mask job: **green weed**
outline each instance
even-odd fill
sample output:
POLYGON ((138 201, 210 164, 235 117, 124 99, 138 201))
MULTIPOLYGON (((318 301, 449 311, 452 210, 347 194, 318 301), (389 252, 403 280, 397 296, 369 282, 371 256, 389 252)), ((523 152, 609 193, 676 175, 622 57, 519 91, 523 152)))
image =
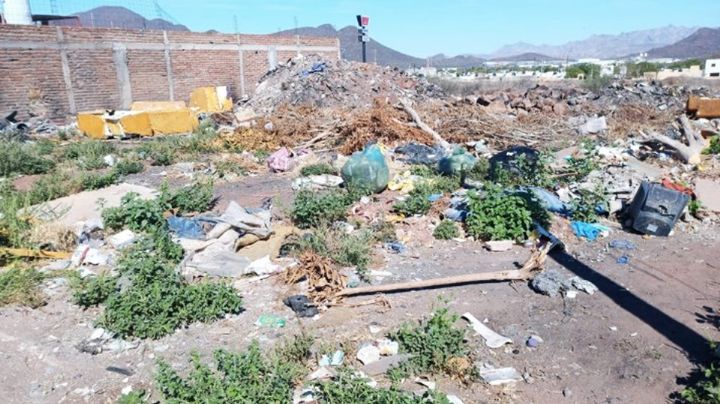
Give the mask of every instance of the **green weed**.
MULTIPOLYGON (((688 386, 680 392, 681 398, 686 402, 692 404, 715 404, 720 403, 720 363, 711 363, 708 367, 700 368, 702 378, 692 386, 688 386)), ((716 349, 715 344, 710 345, 716 349)))
POLYGON ((42 281, 45 280, 45 275, 34 269, 25 269, 16 267, 0 271, 0 306, 11 304, 17 304, 34 308, 40 307, 45 304, 45 298, 39 288, 42 281))
POLYGON ((720 154, 720 136, 713 136, 710 140, 710 141, 709 147, 705 148, 702 153, 708 155, 715 155, 720 154))
POLYGON ((72 297, 73 302, 78 305, 86 308, 100 305, 105 302, 108 298, 117 288, 117 278, 107 274, 103 274, 93 277, 81 278, 77 276, 70 278, 70 284, 73 292, 72 297))
POLYGON ((337 171, 334 167, 329 164, 325 163, 318 163, 316 164, 312 164, 302 167, 300 172, 301 176, 324 175, 324 174, 333 175, 337 175, 337 171))
POLYGON ((394 211, 405 216, 422 215, 426 214, 431 209, 431 203, 428 199, 428 195, 418 192, 411 192, 405 199, 394 204, 393 207, 394 211))
POLYGON ((124 394, 118 398, 117 404, 142 404, 147 403, 147 393, 143 390, 136 391, 131 391, 130 393, 124 394))
POLYGON ((533 217, 533 209, 528 199, 516 194, 507 194, 499 187, 490 185, 485 187, 485 195, 481 197, 476 193, 469 193, 469 212, 466 222, 468 234, 484 240, 510 240, 523 241, 528 237, 532 227, 533 217))
POLYGON ((296 194, 291 214, 294 222, 298 227, 302 228, 317 227, 322 225, 344 220, 346 217, 348 208, 352 202, 352 198, 347 192, 341 191, 336 191, 324 193, 319 193, 309 190, 302 190, 296 194))
POLYGON ((5 142, 0 142, 0 177, 6 177, 15 174, 23 174, 27 175, 40 174, 48 172, 55 167, 54 161, 43 157, 40 157, 32 145, 23 143, 16 141, 9 141, 5 142))
POLYGON ((437 239, 444 240, 448 240, 459 237, 459 231, 457 226, 455 222, 450 220, 444 220, 434 229, 433 236, 437 239))
POLYGON ((137 193, 128 193, 121 198, 121 206, 105 209, 102 213, 103 222, 108 228, 118 230, 127 227, 134 231, 149 231, 164 226, 166 222, 163 216, 163 210, 157 201, 141 199, 137 193))
POLYGON ((92 170, 104 168, 106 165, 104 159, 105 156, 115 153, 115 147, 110 143, 99 140, 87 140, 85 141, 75 142, 68 145, 65 150, 65 158, 75 161, 76 165, 80 168, 86 170, 92 170))
POLYGON ((199 212, 204 212, 210 209, 214 200, 213 191, 213 183, 209 182, 196 182, 191 185, 177 189, 173 191, 169 191, 166 184, 163 185, 159 199, 161 205, 166 209, 177 209, 179 214, 183 214, 199 212))
POLYGON ((105 173, 86 173, 81 176, 81 185, 84 190, 92 190, 104 188, 112 185, 118 182, 119 176, 116 171, 109 171, 105 173))
POLYGON ((599 183, 592 189, 579 189, 578 192, 579 197, 573 200, 571 204, 573 211, 572 216, 573 220, 591 223, 597 222, 598 218, 597 208, 599 207, 606 211, 608 207, 607 197, 604 189, 599 183))
POLYGON ((144 166, 141 162, 132 160, 121 160, 113 167, 113 171, 122 176, 139 173, 144 170, 144 166))
POLYGON ((439 308, 434 311, 430 319, 424 320, 416 325, 405 323, 396 331, 390 334, 389 338, 399 343, 401 352, 413 354, 409 361, 400 366, 400 370, 407 374, 430 372, 438 373, 450 371, 449 361, 454 358, 468 357, 469 348, 465 340, 465 329, 457 328, 453 325, 459 318, 456 314, 452 314, 447 308, 439 308))

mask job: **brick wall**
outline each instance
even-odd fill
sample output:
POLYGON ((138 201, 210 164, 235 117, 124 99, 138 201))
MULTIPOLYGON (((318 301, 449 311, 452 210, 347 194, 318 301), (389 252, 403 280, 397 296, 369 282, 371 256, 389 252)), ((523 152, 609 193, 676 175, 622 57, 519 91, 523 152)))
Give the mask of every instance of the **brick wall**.
POLYGON ((174 99, 187 101, 192 89, 203 86, 227 86, 232 97, 237 98, 245 94, 252 94, 260 77, 270 68, 271 61, 282 62, 298 54, 318 54, 335 61, 339 56, 338 42, 335 38, 287 37, 256 35, 239 35, 65 27, 0 25, 0 116, 18 110, 22 120, 32 114, 44 116, 56 120, 61 120, 78 111, 109 108, 120 109, 133 101, 174 99))

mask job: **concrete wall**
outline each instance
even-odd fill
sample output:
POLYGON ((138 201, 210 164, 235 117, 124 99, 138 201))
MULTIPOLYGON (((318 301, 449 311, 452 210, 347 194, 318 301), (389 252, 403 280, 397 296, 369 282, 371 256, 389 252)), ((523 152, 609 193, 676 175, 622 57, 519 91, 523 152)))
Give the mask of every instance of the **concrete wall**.
POLYGON ((298 54, 319 54, 332 61, 340 57, 339 42, 333 38, 290 37, 193 33, 189 32, 130 30, 42 26, 0 25, 0 115, 19 110, 21 120, 33 113, 59 120, 83 110, 127 108, 132 101, 165 100, 187 100, 191 91, 200 86, 228 86, 230 96, 236 98, 253 92, 259 78, 264 75, 273 63, 282 62, 298 54))
POLYGON ((706 62, 704 72, 704 76, 708 78, 720 79, 720 59, 707 59, 706 62))

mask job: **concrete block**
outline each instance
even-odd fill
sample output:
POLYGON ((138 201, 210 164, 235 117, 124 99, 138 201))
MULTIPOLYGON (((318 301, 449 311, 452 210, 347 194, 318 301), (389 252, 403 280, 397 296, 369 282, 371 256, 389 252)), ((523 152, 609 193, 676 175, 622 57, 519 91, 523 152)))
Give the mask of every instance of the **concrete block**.
POLYGON ((104 111, 90 111, 86 112, 82 112, 77 115, 77 119, 78 129, 87 136, 94 139, 105 139, 108 132, 106 122, 103 116, 104 111))
POLYGON ((195 108, 200 112, 210 113, 228 111, 232 110, 232 100, 227 97, 227 87, 223 86, 219 86, 217 87, 201 87, 194 90, 193 91, 190 96, 190 107, 195 108))
POLYGON ((143 112, 152 111, 163 111, 172 110, 187 109, 185 101, 136 101, 131 104, 130 110, 133 111, 143 112))

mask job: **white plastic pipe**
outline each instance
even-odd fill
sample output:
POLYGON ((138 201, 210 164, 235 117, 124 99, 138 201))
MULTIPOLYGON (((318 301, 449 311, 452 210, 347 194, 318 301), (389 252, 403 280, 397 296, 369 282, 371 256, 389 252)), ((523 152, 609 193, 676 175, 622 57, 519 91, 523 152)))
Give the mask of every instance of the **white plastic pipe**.
POLYGON ((29 1, 30 0, 4 0, 4 18, 8 24, 29 25, 33 24, 29 1))

